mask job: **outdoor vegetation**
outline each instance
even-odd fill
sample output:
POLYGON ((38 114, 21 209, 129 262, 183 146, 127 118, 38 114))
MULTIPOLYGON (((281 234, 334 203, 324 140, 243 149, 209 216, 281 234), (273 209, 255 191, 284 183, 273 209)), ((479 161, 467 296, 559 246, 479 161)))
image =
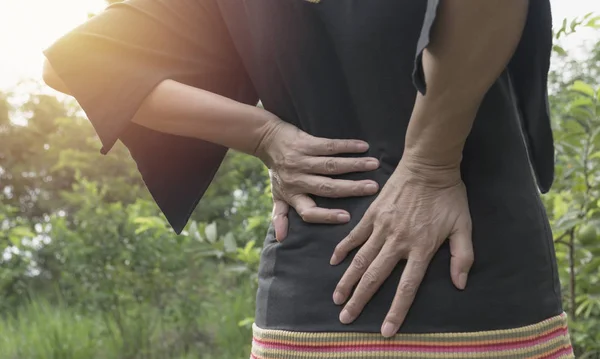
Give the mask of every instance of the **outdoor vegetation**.
MULTIPOLYGON (((0 95, 0 359, 247 359, 249 352, 260 249, 270 219, 271 203, 267 170, 258 160, 231 151, 182 236, 175 236, 148 194, 124 146, 118 146, 107 156, 101 156, 94 131, 73 100, 54 97, 33 90, 25 97, 15 92, 0 95)), ((582 50, 576 57, 559 46, 564 36, 576 36, 580 29, 600 26, 600 18, 588 14, 555 30, 554 70, 550 77, 551 99, 557 158, 557 176, 552 192, 543 196, 554 234, 564 301, 578 358, 600 358, 600 43, 582 50)))

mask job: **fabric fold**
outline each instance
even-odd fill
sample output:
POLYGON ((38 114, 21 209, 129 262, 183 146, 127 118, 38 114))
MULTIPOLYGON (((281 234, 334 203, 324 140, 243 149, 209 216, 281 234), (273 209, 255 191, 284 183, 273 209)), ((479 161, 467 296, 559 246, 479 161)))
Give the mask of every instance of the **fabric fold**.
POLYGON ((214 1, 166 0, 147 1, 131 0, 112 5, 60 39, 44 52, 50 64, 87 115, 102 143, 102 153, 107 154, 117 140, 121 140, 129 150, 152 196, 176 232, 182 231, 198 202, 212 180, 228 149, 199 139, 162 133, 134 124, 131 120, 148 94, 163 80, 170 79, 225 96, 244 103, 257 104, 257 96, 244 70, 214 1))

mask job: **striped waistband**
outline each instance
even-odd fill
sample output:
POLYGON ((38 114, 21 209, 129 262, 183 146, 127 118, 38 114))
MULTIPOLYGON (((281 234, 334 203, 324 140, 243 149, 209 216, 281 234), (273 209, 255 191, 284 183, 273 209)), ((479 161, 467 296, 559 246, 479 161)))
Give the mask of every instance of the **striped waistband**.
POLYGON ((567 318, 565 313, 539 323, 514 329, 464 333, 408 334, 401 333, 391 338, 385 338, 376 333, 312 333, 262 329, 254 325, 253 330, 253 341, 251 359, 326 359, 400 358, 423 359, 433 358, 498 359, 570 359, 574 358, 567 328, 567 318))

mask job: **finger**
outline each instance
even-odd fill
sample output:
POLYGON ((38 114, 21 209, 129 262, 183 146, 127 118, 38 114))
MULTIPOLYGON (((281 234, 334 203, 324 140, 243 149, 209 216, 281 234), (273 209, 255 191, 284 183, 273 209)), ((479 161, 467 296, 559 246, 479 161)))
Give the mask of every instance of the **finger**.
MULTIPOLYGON (((333 300, 335 304, 340 305, 344 303, 351 294, 353 289, 370 268, 371 263, 375 260, 385 241, 377 233, 373 233, 365 245, 357 252, 349 266, 338 283, 333 295, 333 300)), ((350 314, 352 314, 352 319, 346 322, 341 321, 346 324, 352 321, 358 314, 354 310, 350 310, 350 314)), ((348 309, 355 309, 353 307, 348 309)))
POLYGON ((425 275, 429 263, 429 259, 423 259, 409 254, 406 266, 401 277, 398 288, 390 309, 382 326, 381 330, 383 337, 390 337, 396 334, 404 320, 409 309, 413 302, 419 287, 425 275))
POLYGON ((328 223, 332 224, 347 223, 350 219, 350 215, 347 211, 336 209, 328 209, 317 207, 316 202, 306 195, 295 195, 290 198, 290 204, 296 211, 303 221, 310 223, 328 223))
POLYGON ((322 197, 335 198, 352 197, 373 195, 377 193, 379 189, 379 186, 377 182, 370 180, 355 181, 349 180, 335 180, 330 178, 319 176, 306 176, 295 182, 295 185, 298 191, 305 192, 322 197))
POLYGON ((274 204, 272 217, 273 225, 275 230, 275 234, 276 240, 280 242, 284 240, 287 235, 288 225, 288 219, 289 205, 285 201, 281 200, 274 200, 274 204))
POLYGON ((331 155, 347 153, 364 153, 369 149, 369 145, 367 142, 359 140, 326 139, 326 138, 313 137, 310 141, 311 142, 308 147, 307 154, 318 156, 323 155, 331 155))
POLYGON ((369 157, 363 158, 349 158, 327 157, 309 157, 306 159, 301 161, 301 165, 305 170, 311 173, 325 175, 336 175, 355 172, 371 171, 379 168, 380 164, 376 158, 369 157))
POLYGON ((337 265, 347 256, 349 252, 367 241, 373 230, 373 223, 370 216, 365 215, 352 231, 337 245, 330 260, 330 265, 337 265))
MULTIPOLYGON (((344 307, 340 315, 340 321, 344 324, 349 324, 357 318, 363 310, 365 306, 377 291, 383 283, 389 276, 400 259, 400 257, 393 255, 391 251, 387 251, 379 249, 377 250, 378 254, 369 267, 360 278, 360 280, 351 297, 344 307)), ((347 288, 342 288, 339 293, 346 293, 347 288)))
POLYGON ((471 229, 471 219, 458 222, 456 229, 449 238, 449 241, 451 257, 450 269, 452 281, 457 288, 463 290, 465 289, 468 277, 468 274, 474 262, 474 252, 472 244, 471 229))

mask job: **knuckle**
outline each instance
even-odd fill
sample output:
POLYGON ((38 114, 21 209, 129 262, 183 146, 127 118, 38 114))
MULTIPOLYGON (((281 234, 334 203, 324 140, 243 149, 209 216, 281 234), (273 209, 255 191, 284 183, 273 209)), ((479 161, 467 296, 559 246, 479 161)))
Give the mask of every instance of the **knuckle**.
POLYGON ((325 148, 328 153, 333 153, 335 152, 337 147, 335 142, 333 141, 327 141, 325 145, 325 148))
POLYGON ((318 187, 319 191, 324 194, 329 194, 327 195, 334 193, 335 191, 334 187, 329 183, 327 182, 322 182, 318 187))
POLYGON ((352 266, 357 270, 359 271, 363 271, 367 268, 369 263, 367 259, 363 254, 359 253, 357 253, 354 258, 352 262, 352 266))
POLYGON ((413 255, 412 261, 412 265, 415 270, 423 272, 426 271, 427 268, 429 264, 429 256, 421 255, 420 256, 418 253, 413 255))
POLYGON ((366 271, 361 280, 367 289, 372 289, 377 286, 379 276, 378 275, 375 271, 366 271))
POLYGON ((352 231, 347 235, 346 240, 349 245, 355 246, 359 244, 360 244, 361 241, 357 233, 358 232, 352 231))
POLYGON ((418 288, 418 284, 415 280, 411 279, 406 279, 408 280, 402 281, 399 285, 399 295, 402 297, 413 297, 416 293, 418 288))
POLYGON ((289 171, 280 171, 277 177, 277 182, 280 186, 291 185, 299 179, 297 177, 292 175, 289 171))
POLYGON ((419 246, 417 250, 415 250, 415 254, 417 258, 417 260, 415 264, 420 265, 420 262, 424 262, 428 258, 432 257, 439 247, 439 245, 436 241, 427 239, 422 239, 424 240, 419 241, 419 246))
POLYGON ((283 158, 282 164, 284 168, 286 168, 293 169, 297 167, 297 161, 294 159, 288 156, 287 156, 283 158))
POLYGON ((300 189, 304 191, 310 187, 310 183, 307 181, 302 177, 294 176, 290 174, 289 179, 289 183, 294 187, 298 189, 300 189))
POLYGON ((403 242, 408 238, 410 238, 410 231, 404 226, 395 225, 391 230, 390 237, 388 240, 394 240, 398 241, 403 242))
POLYGON ((299 215, 303 221, 308 222, 310 220, 310 216, 308 214, 306 210, 302 210, 298 213, 299 215))
POLYGON ((310 211, 306 208, 298 208, 297 211, 299 216, 303 221, 307 222, 310 218, 310 211))
POLYGON ((324 162, 325 170, 325 171, 330 174, 336 173, 338 168, 338 165, 336 160, 334 159, 329 159, 324 162))

